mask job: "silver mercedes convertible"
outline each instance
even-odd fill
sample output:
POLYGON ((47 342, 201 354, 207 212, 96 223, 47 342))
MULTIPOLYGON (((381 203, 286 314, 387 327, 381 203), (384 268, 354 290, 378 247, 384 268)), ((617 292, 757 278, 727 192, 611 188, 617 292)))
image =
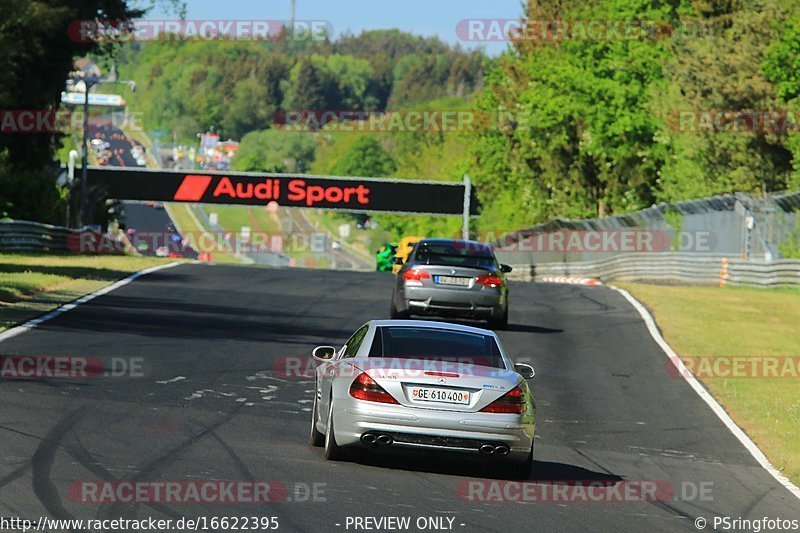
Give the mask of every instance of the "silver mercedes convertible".
POLYGON ((527 380, 534 376, 534 368, 525 364, 513 364, 495 333, 484 329, 441 322, 406 320, 373 320, 359 328, 343 347, 319 346, 312 352, 316 362, 315 391, 310 432, 310 444, 324 447, 326 459, 341 460, 354 447, 370 449, 410 449, 468 454, 497 462, 498 469, 506 474, 528 477, 533 462, 535 406, 527 380))

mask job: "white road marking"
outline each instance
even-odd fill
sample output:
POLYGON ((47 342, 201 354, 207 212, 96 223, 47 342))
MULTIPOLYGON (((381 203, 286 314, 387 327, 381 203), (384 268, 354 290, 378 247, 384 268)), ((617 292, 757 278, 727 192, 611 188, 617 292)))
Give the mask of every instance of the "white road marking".
POLYGON ((45 322, 62 314, 74 309, 80 305, 88 302, 96 298, 128 284, 140 277, 157 271, 178 266, 181 262, 174 262, 166 264, 150 267, 134 273, 112 284, 102 288, 94 292, 83 296, 69 303, 65 304, 46 314, 0 333, 0 342, 6 340, 33 329, 45 322))
POLYGON ((169 380, 156 381, 156 383, 161 384, 168 384, 173 383, 187 379, 186 377, 182 376, 176 376, 175 378, 167 379, 169 380))
POLYGON ((800 489, 771 464, 765 455, 741 428, 735 423, 724 409, 695 377, 661 335, 652 316, 646 308, 628 292, 618 287, 608 286, 625 297, 638 312, 644 321, 650 334, 671 362, 692 388, 750 453, 758 463, 782 485, 800 500, 800 489))

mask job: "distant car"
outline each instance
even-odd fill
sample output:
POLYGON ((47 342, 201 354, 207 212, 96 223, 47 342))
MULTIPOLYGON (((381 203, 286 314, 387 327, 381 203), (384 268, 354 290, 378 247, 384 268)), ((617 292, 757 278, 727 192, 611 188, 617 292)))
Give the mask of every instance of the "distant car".
POLYGON ((392 243, 385 243, 381 248, 376 251, 376 270, 380 272, 387 272, 392 271, 393 262, 394 255, 396 251, 397 245, 392 243))
POLYGON ((395 254, 395 258, 400 258, 401 261, 394 260, 392 269, 392 273, 396 275, 413 250, 415 244, 425 237, 409 236, 405 236, 399 242, 395 254))
POLYGON ((337 241, 333 241, 331 244, 331 248, 334 250, 341 250, 342 248, 342 247, 341 243, 337 241))
POLYGON ((493 329, 506 329, 508 322, 508 290, 505 274, 513 269, 509 266, 499 264, 490 246, 484 243, 473 241, 438 239, 424 239, 417 243, 407 261, 402 265, 395 281, 389 315, 393 318, 407 318, 411 315, 432 315, 482 319, 487 320, 493 329))
POLYGON ((161 246, 156 249, 155 254, 158 257, 169 257, 170 252, 168 247, 166 246, 161 246))
POLYGON ((312 353, 317 363, 309 442, 315 446, 324 446, 326 459, 333 460, 345 459, 350 449, 356 448, 458 453, 491 461, 503 475, 527 478, 532 468, 535 425, 535 404, 526 380, 534 376, 533 367, 523 364, 513 364, 496 335, 488 330, 440 322, 384 320, 374 320, 359 328, 338 352, 333 346, 318 346, 312 353))

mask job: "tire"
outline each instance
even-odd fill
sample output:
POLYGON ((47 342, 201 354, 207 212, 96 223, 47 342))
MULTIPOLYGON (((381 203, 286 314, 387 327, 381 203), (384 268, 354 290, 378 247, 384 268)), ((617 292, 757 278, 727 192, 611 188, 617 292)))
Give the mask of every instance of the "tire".
POLYGON ((499 318, 493 318, 489 320, 489 325, 491 329, 496 330, 506 330, 508 326, 508 307, 506 306, 502 316, 499 318))
POLYGON ((332 415, 333 399, 331 398, 327 417, 326 432, 324 438, 324 455, 327 460, 338 461, 345 459, 347 454, 345 449, 339 446, 336 442, 334 428, 333 416, 332 415))
POLYGON ((325 435, 318 431, 316 425, 317 420, 318 416, 317 409, 316 386, 315 389, 315 396, 313 404, 312 413, 312 419, 309 437, 309 445, 316 447, 322 447, 325 439, 325 435))
POLYGON ((410 313, 406 311, 402 312, 397 309, 394 302, 393 298, 390 305, 390 319, 406 319, 410 317, 410 313))

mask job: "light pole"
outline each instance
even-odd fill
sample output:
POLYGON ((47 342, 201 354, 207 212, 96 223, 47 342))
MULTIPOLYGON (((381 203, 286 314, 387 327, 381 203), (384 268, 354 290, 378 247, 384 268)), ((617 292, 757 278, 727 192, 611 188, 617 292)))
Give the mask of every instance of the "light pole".
POLYGON ((136 82, 125 80, 116 80, 116 72, 112 69, 112 75, 108 78, 103 79, 95 75, 78 75, 73 77, 73 83, 83 82, 85 89, 85 96, 83 106, 83 132, 82 153, 81 188, 79 210, 79 221, 80 225, 85 226, 91 222, 91 218, 88 212, 88 147, 89 142, 88 138, 89 116, 89 97, 91 88, 96 85, 104 83, 115 83, 129 85, 134 93, 136 90, 136 82))

